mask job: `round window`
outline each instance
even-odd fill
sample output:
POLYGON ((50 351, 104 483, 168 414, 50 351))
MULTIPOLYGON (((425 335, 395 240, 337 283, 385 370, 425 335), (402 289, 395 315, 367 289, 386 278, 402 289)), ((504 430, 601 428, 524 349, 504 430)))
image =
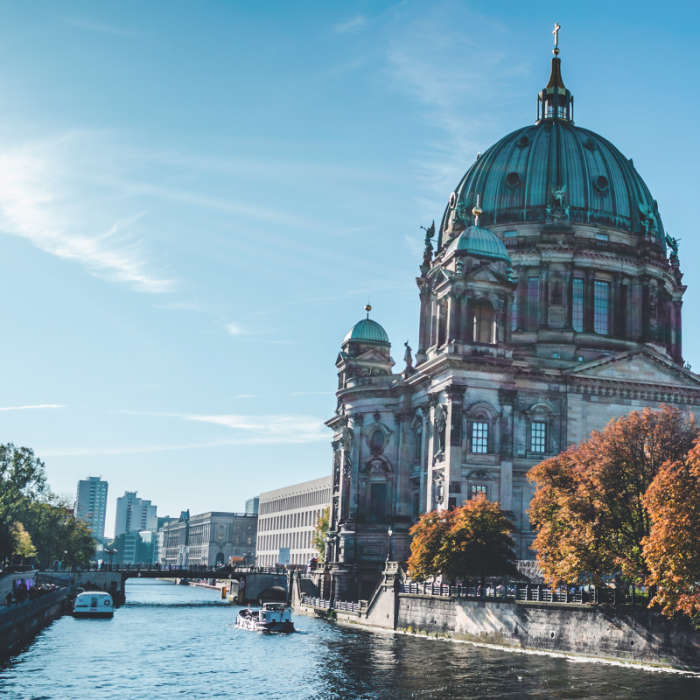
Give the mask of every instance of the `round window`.
POLYGON ((601 175, 594 179, 594 186, 599 192, 604 193, 608 192, 609 187, 609 183, 607 178, 601 175))
POLYGON ((506 184, 512 188, 516 188, 520 186, 521 182, 521 178, 517 172, 509 172, 506 177, 506 184))
POLYGON ((530 142, 529 138, 525 135, 524 135, 519 138, 517 142, 517 146, 520 148, 524 148, 528 146, 530 142))

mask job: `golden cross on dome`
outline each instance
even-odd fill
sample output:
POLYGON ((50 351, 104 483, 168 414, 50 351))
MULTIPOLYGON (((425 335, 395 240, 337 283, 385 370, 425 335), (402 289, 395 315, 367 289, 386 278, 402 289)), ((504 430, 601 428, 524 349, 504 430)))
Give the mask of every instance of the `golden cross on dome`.
POLYGON ((554 46, 553 53, 557 56, 559 52, 558 43, 558 34, 561 28, 561 26, 555 21, 554 26, 552 33, 554 37, 554 46))
POLYGON ((372 309, 372 307, 369 302, 365 305, 364 310, 365 310, 367 315, 367 319, 369 319, 369 314, 372 309))

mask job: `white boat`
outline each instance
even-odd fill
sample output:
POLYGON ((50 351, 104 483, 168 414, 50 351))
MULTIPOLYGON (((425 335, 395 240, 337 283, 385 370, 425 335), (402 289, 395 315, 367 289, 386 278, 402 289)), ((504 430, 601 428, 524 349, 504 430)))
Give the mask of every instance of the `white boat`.
POLYGON ((110 594, 102 591, 89 591, 78 594, 75 600, 72 613, 74 617, 111 618, 114 613, 114 605, 113 600, 110 594))
POLYGON ((251 609, 249 608, 239 611, 236 622, 236 626, 249 631, 270 632, 280 632, 285 633, 294 632, 294 626, 291 617, 291 611, 288 605, 280 603, 264 603, 261 609, 251 609))

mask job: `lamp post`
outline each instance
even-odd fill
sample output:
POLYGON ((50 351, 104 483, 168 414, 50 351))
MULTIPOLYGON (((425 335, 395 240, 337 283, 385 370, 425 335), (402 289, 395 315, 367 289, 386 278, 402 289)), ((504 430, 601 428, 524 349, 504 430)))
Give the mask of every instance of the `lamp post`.
POLYGON ((392 557, 392 538, 393 532, 392 527, 389 527, 388 532, 387 530, 388 540, 388 546, 387 557, 386 562, 391 561, 392 557))

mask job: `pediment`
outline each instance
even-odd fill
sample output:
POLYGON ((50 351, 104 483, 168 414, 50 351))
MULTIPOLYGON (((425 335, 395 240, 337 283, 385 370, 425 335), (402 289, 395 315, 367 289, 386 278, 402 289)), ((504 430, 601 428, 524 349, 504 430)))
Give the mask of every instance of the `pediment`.
POLYGON ((354 357, 353 360, 357 362, 368 363, 391 364, 393 366, 394 362, 392 358, 387 358, 385 354, 373 348, 371 348, 354 357))
POLYGON ((495 271, 489 266, 483 266, 474 270, 465 277, 470 281, 488 282, 500 284, 504 283, 504 276, 495 271))
POLYGON ((700 389, 700 377, 689 371, 679 367, 665 357, 650 350, 645 349, 625 353, 583 364, 568 372, 571 376, 586 378, 619 381, 626 381, 654 385, 673 386, 700 389))

